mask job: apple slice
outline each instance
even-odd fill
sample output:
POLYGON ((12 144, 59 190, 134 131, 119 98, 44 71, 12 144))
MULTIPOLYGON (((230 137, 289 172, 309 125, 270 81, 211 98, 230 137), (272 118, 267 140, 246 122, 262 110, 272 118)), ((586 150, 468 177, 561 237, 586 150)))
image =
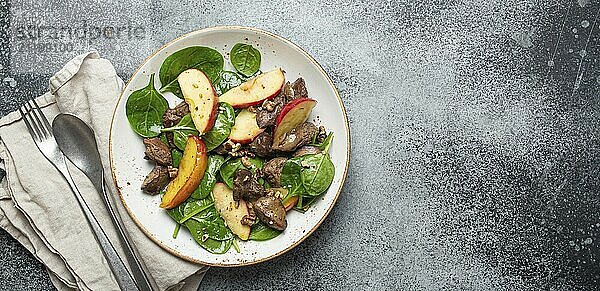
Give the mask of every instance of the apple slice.
POLYGON ((284 105, 277 117, 275 123, 275 129, 273 137, 273 145, 279 145, 284 139, 286 134, 307 120, 309 115, 314 107, 316 106, 317 101, 309 98, 300 98, 291 101, 284 105))
POLYGON ((235 123, 230 132, 229 139, 234 142, 242 144, 246 144, 250 143, 260 134, 265 130, 258 127, 256 119, 257 114, 249 111, 248 109, 243 109, 238 115, 235 119, 235 123))
POLYGON ((250 79, 238 86, 231 89, 219 97, 219 102, 226 102, 234 108, 246 108, 250 106, 261 104, 264 100, 273 98, 280 92, 285 82, 285 77, 281 68, 276 68, 276 69, 269 71, 250 79))
POLYGON ((207 148, 199 136, 190 136, 187 141, 182 158, 179 165, 178 174, 168 185, 160 206, 161 208, 170 209, 176 207, 188 198, 199 185, 203 177, 207 167, 207 148))
POLYGON ((178 81, 185 101, 189 106, 191 116, 194 124, 200 135, 210 130, 214 125, 217 114, 218 98, 208 77, 201 71, 197 69, 188 69, 180 74, 178 77, 178 81))
POLYGON ((229 229, 242 240, 248 240, 250 234, 251 228, 250 226, 242 224, 241 222, 245 215, 249 215, 249 211, 246 203, 244 200, 234 201, 233 196, 233 192, 225 183, 216 183, 212 192, 214 200, 214 205, 220 215, 224 220, 229 229))

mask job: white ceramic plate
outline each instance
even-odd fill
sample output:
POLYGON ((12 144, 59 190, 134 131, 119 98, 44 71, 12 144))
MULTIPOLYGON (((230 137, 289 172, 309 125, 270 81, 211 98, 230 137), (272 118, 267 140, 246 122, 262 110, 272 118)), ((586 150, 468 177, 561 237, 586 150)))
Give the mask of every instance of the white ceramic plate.
MULTIPOLYGON (((163 248, 173 254, 187 260, 198 263, 222 266, 235 266, 251 264, 271 259, 293 248, 311 234, 325 218, 333 206, 341 190, 345 178, 349 160, 350 145, 348 124, 344 108, 338 93, 330 79, 316 61, 295 44, 271 33, 251 28, 239 27, 216 27, 193 32, 178 38, 164 46, 146 60, 133 75, 124 89, 115 110, 111 127, 110 146, 110 158, 113 177, 124 205, 132 218, 147 236, 163 248), (327 193, 304 214, 293 211, 289 212, 287 229, 282 234, 272 240, 261 242, 239 242, 240 254, 232 248, 225 254, 215 255, 206 251, 195 242, 187 230, 183 228, 176 239, 171 237, 176 223, 159 206, 160 197, 145 194, 140 190, 141 182, 154 165, 144 159, 142 139, 131 130, 125 114, 125 106, 128 96, 134 91, 146 86, 151 73, 157 74, 164 59, 175 51, 191 46, 207 46, 220 51, 225 58, 226 69, 232 70, 227 54, 233 45, 239 41, 251 44, 260 50, 262 57, 261 70, 266 71, 278 66, 285 70, 287 80, 293 81, 300 76, 304 78, 311 98, 316 99, 318 103, 309 119, 334 133, 334 139, 330 149, 330 155, 336 170, 334 180, 327 193)), ((173 95, 169 93, 164 94, 172 106, 181 101, 173 95)), ((159 79, 155 77, 155 86, 159 88, 159 79)))

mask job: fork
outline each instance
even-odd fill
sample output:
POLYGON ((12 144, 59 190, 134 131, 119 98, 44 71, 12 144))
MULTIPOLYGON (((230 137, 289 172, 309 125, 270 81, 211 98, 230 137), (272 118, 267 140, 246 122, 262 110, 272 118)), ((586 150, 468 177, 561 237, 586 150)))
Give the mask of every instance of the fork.
POLYGON ((62 175, 68 183, 89 224, 114 275, 119 286, 123 290, 139 290, 135 281, 117 252, 76 186, 66 165, 64 155, 60 150, 52 132, 51 126, 35 100, 29 100, 23 107, 19 108, 20 113, 37 147, 42 153, 55 167, 62 175))

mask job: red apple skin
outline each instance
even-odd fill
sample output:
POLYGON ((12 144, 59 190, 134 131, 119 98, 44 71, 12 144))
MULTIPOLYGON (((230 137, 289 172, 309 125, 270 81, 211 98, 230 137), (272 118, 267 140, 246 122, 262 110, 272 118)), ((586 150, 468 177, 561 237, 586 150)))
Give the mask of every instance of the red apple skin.
MULTIPOLYGON (((283 87, 285 83, 285 78, 286 77, 282 77, 280 86, 279 87, 274 93, 261 99, 242 103, 239 103, 228 100, 224 96, 231 91, 235 89, 236 88, 232 88, 231 90, 224 94, 220 96, 219 100, 221 101, 219 102, 226 102, 230 104, 234 109, 239 109, 262 104, 265 100, 269 100, 272 99, 279 94, 283 87)), ((245 81, 242 85, 238 86, 239 87, 247 83, 249 81, 245 81)), ((270 73, 271 71, 267 72, 262 74, 270 73)), ((260 76, 260 75, 256 77, 254 78, 259 78, 260 76)), ((280 67, 277 70, 281 71, 280 67)), ((283 73, 281 73, 282 75, 283 76, 283 73)))
POLYGON ((315 107, 317 102, 313 99, 307 98, 299 98, 288 103, 283 107, 281 111, 278 115, 276 119, 275 126, 273 133, 273 144, 274 148, 281 143, 286 134, 295 128, 301 123, 305 122, 313 108, 315 107), (290 113, 307 113, 302 120, 296 118, 295 119, 296 115, 290 115, 290 113), (286 122, 286 117, 288 118, 286 122))
POLYGON ((276 118, 276 123, 274 124, 279 125, 284 117, 290 110, 294 108, 298 105, 305 102, 317 102, 316 100, 309 98, 300 98, 291 101, 284 105, 280 112, 276 118))

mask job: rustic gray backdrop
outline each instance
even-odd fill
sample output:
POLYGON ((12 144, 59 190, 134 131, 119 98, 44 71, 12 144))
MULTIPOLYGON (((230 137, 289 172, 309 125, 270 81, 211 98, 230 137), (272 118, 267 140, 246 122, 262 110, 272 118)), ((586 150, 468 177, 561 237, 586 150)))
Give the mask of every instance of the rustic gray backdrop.
MULTIPOLYGON (((294 41, 314 56, 324 67, 340 91, 348 113, 352 137, 351 163, 347 181, 337 204, 322 226, 297 248, 272 261, 244 268, 211 268, 201 286, 207 290, 253 290, 264 289, 315 290, 464 289, 470 290, 551 289, 592 289, 600 285, 600 187, 599 172, 600 128, 598 124, 600 83, 598 2, 589 0, 557 1, 492 0, 304 1, 126 1, 0 1, 0 117, 17 108, 26 100, 47 91, 47 78, 74 55, 93 49, 112 61, 120 75, 126 80, 144 59, 163 44, 186 32, 217 25, 246 25, 268 30, 294 41)), ((42 266, 7 234, 0 230, 0 289, 53 289, 42 266)))

